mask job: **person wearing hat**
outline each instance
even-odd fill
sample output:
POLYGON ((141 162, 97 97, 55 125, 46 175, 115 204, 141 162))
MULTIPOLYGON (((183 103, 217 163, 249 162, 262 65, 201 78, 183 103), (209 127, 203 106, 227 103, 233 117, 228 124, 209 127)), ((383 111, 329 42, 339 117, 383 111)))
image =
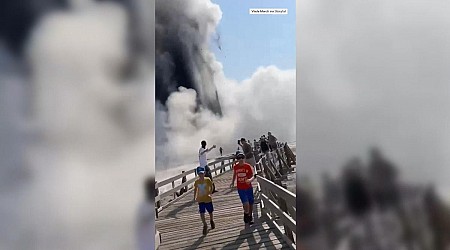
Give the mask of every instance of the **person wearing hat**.
POLYGON ((205 217, 205 212, 208 211, 210 219, 211 230, 215 228, 215 224, 213 220, 213 212, 214 210, 211 196, 213 189, 213 184, 210 178, 205 177, 205 168, 199 166, 196 170, 198 175, 198 179, 194 183, 194 200, 198 202, 199 208, 200 217, 203 224, 203 235, 207 235, 207 225, 205 217))
POLYGON ((253 170, 251 165, 245 162, 245 156, 243 152, 237 151, 235 155, 238 162, 234 167, 233 179, 230 187, 233 188, 235 180, 238 180, 236 185, 238 192, 239 196, 243 205, 244 211, 244 223, 249 225, 253 224, 252 218, 253 205, 254 203, 253 188, 251 183, 254 179, 253 170))

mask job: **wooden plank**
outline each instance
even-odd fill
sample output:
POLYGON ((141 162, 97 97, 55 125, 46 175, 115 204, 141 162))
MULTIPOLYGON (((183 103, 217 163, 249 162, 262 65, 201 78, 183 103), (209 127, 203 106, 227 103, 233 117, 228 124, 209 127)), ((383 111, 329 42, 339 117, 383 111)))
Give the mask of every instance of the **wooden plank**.
MULTIPOLYGON (((183 217, 166 219, 157 221, 156 226, 162 230, 169 227, 176 226, 188 226, 196 225, 200 225, 201 221, 200 222, 200 217, 197 211, 189 216, 189 214, 185 214, 183 217)), ((214 220, 220 224, 221 221, 228 222, 227 224, 233 224, 237 223, 237 225, 241 225, 243 222, 243 213, 242 209, 235 208, 232 212, 228 213, 226 211, 222 211, 214 214, 214 220)), ((253 217, 256 221, 256 219, 261 219, 262 215, 259 208, 253 211, 253 217)), ((209 216, 205 215, 207 220, 209 220, 209 216)))
MULTIPOLYGON (((249 238, 242 243, 237 242, 239 243, 232 245, 226 244, 221 244, 195 248, 198 249, 219 249, 224 250, 247 249, 290 249, 288 244, 287 244, 281 239, 275 238, 271 235, 270 237, 259 239, 255 237, 253 238, 249 238)), ((194 249, 192 248, 184 248, 187 249, 194 249)))
POLYGON ((284 199, 289 207, 295 207, 296 205, 296 195, 288 190, 278 185, 271 181, 259 176, 257 176, 257 180, 260 184, 263 189, 265 188, 271 191, 276 193, 279 196, 284 199))
MULTIPOLYGON (((162 233, 159 229, 162 239, 166 240, 181 239, 185 237, 189 238, 202 236, 202 224, 200 223, 194 227, 190 226, 183 227, 184 231, 178 230, 182 227, 177 228, 175 227, 167 228, 162 233)), ((238 232, 246 228, 243 223, 242 218, 237 222, 230 223, 229 221, 223 222, 217 221, 215 229, 210 230, 208 237, 214 237, 215 233, 219 234, 238 232)), ((256 224, 251 228, 255 229, 265 227, 269 228, 270 227, 273 229, 274 226, 269 226, 266 222, 255 222, 256 224)), ((210 227, 208 221, 208 229, 210 227)))
MULTIPOLYGON (((265 224, 260 225, 256 226, 252 226, 251 229, 246 230, 242 222, 241 227, 228 227, 224 229, 216 230, 220 228, 210 230, 205 238, 205 240, 211 241, 217 238, 222 238, 238 236, 242 234, 248 235, 260 232, 272 232, 275 228, 265 224)), ((202 232, 202 226, 200 225, 195 228, 189 228, 193 230, 188 234, 183 234, 178 238, 173 235, 167 236, 167 237, 161 234, 161 238, 164 239, 164 244, 168 244, 171 242, 175 242, 185 240, 190 240, 199 238, 203 237, 202 232)))
POLYGON ((282 240, 281 234, 277 234, 273 229, 246 229, 238 231, 238 230, 224 234, 217 234, 212 237, 208 234, 207 236, 199 235, 199 237, 191 237, 188 239, 176 240, 164 243, 164 241, 161 246, 168 247, 172 247, 172 249, 198 249, 201 242, 201 247, 219 247, 232 246, 241 241, 243 244, 245 239, 253 239, 255 242, 252 244, 256 244, 256 240, 260 240, 265 238, 272 239, 277 239, 282 240))
MULTIPOLYGON (((202 225, 198 211, 198 204, 193 201, 193 194, 186 195, 176 200, 169 206, 159 213, 159 217, 156 221, 155 225, 161 236, 161 244, 159 249, 235 249, 289 249, 289 242, 286 241, 281 231, 272 224, 268 224, 265 217, 261 217, 261 212, 257 197, 254 207, 255 223, 250 229, 245 229, 244 224, 242 219, 243 213, 242 205, 236 190, 230 190, 229 186, 232 176, 230 171, 217 176, 214 181, 219 192, 213 195, 215 229, 209 231, 206 236, 202 236, 202 225), (243 237, 245 241, 241 241, 243 237), (246 239, 250 239, 249 243, 246 239)), ((258 182, 254 182, 255 193, 258 186, 258 182)), ((209 228, 209 216, 205 215, 209 228)), ((182 187, 176 187, 177 190, 182 187)))
MULTIPOLYGON (((196 219, 200 218, 200 216, 198 210, 198 206, 194 207, 196 208, 188 207, 184 209, 186 210, 173 210, 167 214, 159 216, 158 221, 161 221, 165 223, 170 223, 174 220, 180 220, 178 219, 189 220, 190 218, 194 218, 196 219)), ((215 209, 213 213, 213 214, 215 218, 219 218, 223 217, 228 218, 232 217, 236 214, 240 215, 241 216, 243 212, 243 210, 242 206, 236 206, 238 205, 231 207, 231 205, 229 209, 215 209)), ((255 205, 254 210, 256 210, 256 206, 255 205)), ((206 215, 207 217, 210 215, 206 215)))
POLYGON ((235 245, 228 247, 224 247, 220 249, 224 250, 245 249, 291 249, 288 244, 283 241, 282 239, 270 237, 270 238, 266 239, 262 239, 257 242, 255 243, 257 244, 250 244, 247 242, 242 243, 244 244, 239 245, 235 245))
MULTIPOLYGON (((193 231, 189 231, 185 230, 186 234, 161 234, 161 238, 162 238, 164 242, 181 241, 187 239, 191 239, 194 237, 202 237, 202 227, 196 227, 193 231)), ((234 235, 239 235, 242 229, 244 229, 243 225, 241 224, 242 227, 238 227, 234 224, 233 227, 228 227, 221 229, 216 227, 216 228, 221 230, 211 230, 207 235, 209 239, 213 238, 234 235)), ((252 226, 252 230, 257 230, 262 231, 267 230, 273 230, 276 228, 269 226, 267 223, 256 226, 252 226)))
POLYGON ((264 194, 261 194, 261 198, 263 201, 264 202, 264 206, 267 206, 270 210, 278 215, 283 222, 285 226, 288 226, 292 231, 296 233, 296 222, 287 214, 280 209, 280 207, 271 200, 264 194))
POLYGON ((277 230, 277 231, 281 233, 283 238, 285 239, 285 243, 286 241, 294 250, 296 247, 296 246, 295 242, 293 242, 284 234, 284 230, 278 225, 275 222, 275 218, 273 218, 268 214, 264 215, 267 216, 268 220, 267 221, 270 225, 274 226, 277 230))
MULTIPOLYGON (((190 217, 186 216, 180 218, 174 219, 173 218, 166 220, 157 222, 156 225, 162 231, 166 231, 166 228, 177 226, 192 227, 201 226, 201 221, 200 217, 197 212, 195 215, 190 217)), ((221 228, 229 225, 244 226, 243 221, 243 214, 242 210, 234 210, 233 213, 228 216, 224 211, 222 214, 214 214, 214 221, 216 221, 216 225, 221 227, 221 228)), ((253 219, 263 221, 261 212, 258 208, 258 211, 253 211, 253 219)), ((209 221, 209 216, 205 214, 207 221, 209 221)))
MULTIPOLYGON (((199 215, 198 217, 188 220, 180 221, 181 219, 177 220, 180 222, 170 221, 169 224, 160 223, 156 225, 159 231, 164 235, 171 232, 175 229, 184 228, 184 229, 193 228, 198 228, 202 226, 201 220, 199 215), (176 222, 176 224, 173 223, 176 222)), ((244 227, 243 217, 243 213, 241 212, 229 218, 229 219, 221 217, 216 217, 214 220, 217 228, 223 229, 231 226, 236 227, 244 227)), ((261 220, 261 215, 257 218, 253 217, 256 223, 256 220, 261 220)), ((207 215, 206 219, 209 224, 209 219, 207 215)))

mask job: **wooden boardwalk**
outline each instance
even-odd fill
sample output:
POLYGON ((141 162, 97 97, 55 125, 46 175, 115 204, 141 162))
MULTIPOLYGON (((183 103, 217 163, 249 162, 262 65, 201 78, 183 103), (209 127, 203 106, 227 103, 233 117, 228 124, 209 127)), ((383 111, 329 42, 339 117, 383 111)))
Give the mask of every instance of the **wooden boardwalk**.
MULTIPOLYGON (((209 216, 206 212, 206 220, 208 224, 208 232, 205 237, 202 233, 202 223, 198 211, 198 204, 194 202, 192 189, 172 203, 160 212, 156 221, 156 228, 159 232, 161 236, 161 244, 159 249, 267 249, 293 249, 284 239, 282 234, 276 230, 273 224, 267 221, 266 217, 261 217, 261 213, 259 203, 259 198, 256 194, 253 215, 255 224, 246 229, 243 220, 243 210, 241 201, 236 190, 231 190, 229 186, 232 179, 232 172, 228 171, 223 174, 213 178, 218 192, 213 194, 214 218, 216 228, 211 230, 209 223, 209 216)), ((256 193, 257 182, 254 180, 253 185, 256 193)))

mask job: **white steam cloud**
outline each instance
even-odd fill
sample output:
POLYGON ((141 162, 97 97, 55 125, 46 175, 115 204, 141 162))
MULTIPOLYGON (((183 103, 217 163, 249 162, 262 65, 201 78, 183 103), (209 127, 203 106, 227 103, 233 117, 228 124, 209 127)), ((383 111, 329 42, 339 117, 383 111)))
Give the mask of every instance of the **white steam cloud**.
POLYGON ((156 127, 156 132, 164 130, 168 141, 157 145, 157 169, 170 168, 179 164, 197 162, 197 151, 201 141, 206 140, 209 145, 216 145, 223 148, 226 153, 234 152, 237 147, 237 140, 243 137, 251 140, 256 139, 270 131, 281 141, 295 141, 296 116, 295 103, 295 70, 281 70, 274 66, 260 68, 248 79, 240 83, 224 78, 222 74, 216 74, 216 81, 223 112, 223 117, 216 116, 209 110, 202 107, 197 111, 195 102, 196 92, 192 89, 180 88, 178 92, 172 93, 167 102, 167 111, 157 111, 157 121, 167 121, 156 127))
MULTIPOLYGON (((181 31, 173 39, 182 42, 184 46, 178 46, 176 41, 167 44, 160 40, 167 35, 158 35, 158 26, 156 34, 161 47, 165 48, 174 45, 173 50, 160 55, 164 58, 186 47, 189 53, 196 49, 200 51, 200 55, 195 54, 194 61, 185 61, 189 65, 193 65, 193 73, 202 72, 202 76, 197 82, 202 83, 193 89, 181 87, 170 94, 165 105, 157 104, 156 123, 156 170, 170 169, 183 164, 194 163, 198 161, 198 149, 202 140, 206 140, 209 146, 217 144, 217 150, 208 156, 218 155, 218 147, 222 147, 225 153, 234 153, 237 148, 237 140, 243 137, 252 141, 256 139, 270 131, 281 141, 287 142, 295 141, 296 115, 295 105, 296 75, 295 70, 281 70, 274 66, 267 66, 258 68, 253 75, 241 82, 233 81, 224 75, 222 64, 216 60, 215 56, 209 49, 210 42, 223 14, 218 5, 213 4, 208 0, 192 0, 190 1, 157 1, 157 9, 162 13, 156 12, 165 23, 160 26, 161 30, 168 27, 181 31), (205 90, 209 86, 216 86, 222 112, 222 116, 215 115, 207 103, 197 108, 196 99, 199 95, 215 95, 205 90), (192 23, 199 27, 194 30, 192 23), (201 63, 195 62, 200 59, 201 63)), ((175 75, 173 64, 163 60, 157 61, 156 69, 161 68, 156 73, 161 75, 161 79, 157 88, 163 88, 175 75)), ((157 179, 162 178, 163 172, 157 172, 157 179)), ((205 98, 200 96, 201 101, 205 98)))

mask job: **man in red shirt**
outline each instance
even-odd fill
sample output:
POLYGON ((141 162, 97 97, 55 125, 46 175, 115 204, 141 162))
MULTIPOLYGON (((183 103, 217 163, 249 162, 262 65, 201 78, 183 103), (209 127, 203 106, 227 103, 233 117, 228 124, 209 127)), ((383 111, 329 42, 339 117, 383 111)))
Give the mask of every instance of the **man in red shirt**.
POLYGON ((244 220, 245 224, 253 225, 253 220, 252 213, 254 201, 253 190, 251 183, 254 179, 252 167, 251 165, 245 162, 245 156, 243 152, 239 151, 236 154, 236 159, 238 162, 234 167, 234 171, 232 183, 231 183, 230 187, 233 188, 235 179, 237 179, 237 187, 239 196, 242 202, 244 210, 244 220))

